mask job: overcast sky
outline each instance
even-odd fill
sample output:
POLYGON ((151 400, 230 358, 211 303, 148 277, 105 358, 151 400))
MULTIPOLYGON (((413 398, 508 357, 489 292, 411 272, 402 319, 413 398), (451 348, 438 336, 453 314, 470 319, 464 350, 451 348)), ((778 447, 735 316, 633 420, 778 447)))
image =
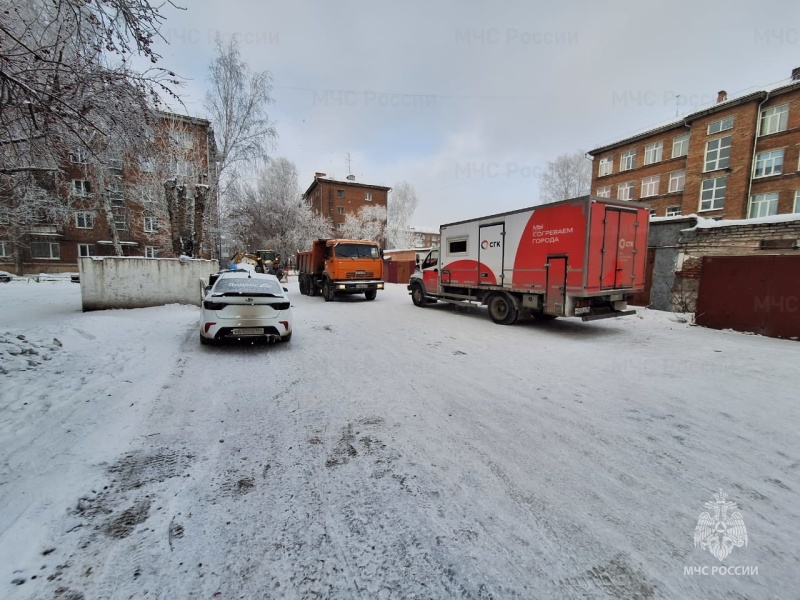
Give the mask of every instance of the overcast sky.
POLYGON ((562 3, 408 0, 402 2, 326 1, 186 0, 186 11, 165 7, 162 32, 170 45, 160 44, 161 64, 188 78, 184 99, 191 115, 206 117, 202 104, 215 32, 239 36, 243 58, 253 70, 270 70, 274 79, 272 115, 280 138, 273 153, 296 163, 304 191, 317 171, 344 178, 350 169, 358 181, 391 186, 404 179, 416 188, 421 200, 412 224, 423 227, 539 204, 539 174, 559 154, 591 149, 712 103, 722 88, 732 95, 790 78, 791 69, 800 65, 800 4, 790 0, 768 3, 737 0, 727 2, 674 0, 656 3, 636 1, 562 3))

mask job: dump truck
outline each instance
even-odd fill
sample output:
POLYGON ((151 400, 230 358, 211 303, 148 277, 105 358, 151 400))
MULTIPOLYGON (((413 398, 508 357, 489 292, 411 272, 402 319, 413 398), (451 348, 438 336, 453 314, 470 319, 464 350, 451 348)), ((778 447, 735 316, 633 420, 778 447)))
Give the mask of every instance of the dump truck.
POLYGON ((322 295, 326 301, 333 301, 337 295, 364 294, 367 300, 375 300, 378 290, 384 289, 382 251, 378 243, 373 241, 344 239, 318 239, 313 242, 311 250, 297 253, 297 262, 299 289, 302 294, 311 296, 322 295))
POLYGON ((510 324, 522 318, 552 319, 558 317, 579 317, 585 321, 635 314, 635 310, 627 310, 628 295, 644 290, 649 210, 644 204, 586 196, 554 203, 442 225, 440 229, 442 247, 430 251, 418 264, 407 286, 414 304, 421 307, 439 301, 460 305, 487 306, 490 318, 497 324, 510 324))

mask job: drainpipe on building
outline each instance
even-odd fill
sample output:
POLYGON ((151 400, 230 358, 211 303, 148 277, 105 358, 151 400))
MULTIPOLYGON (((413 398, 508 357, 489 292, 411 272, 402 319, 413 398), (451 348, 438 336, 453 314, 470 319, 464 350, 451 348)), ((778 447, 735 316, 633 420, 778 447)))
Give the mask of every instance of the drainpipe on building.
POLYGON ((770 91, 767 91, 764 99, 759 103, 756 115, 755 133, 751 161, 748 174, 748 191, 746 201, 746 213, 744 217, 748 219, 751 196, 753 177, 753 170, 755 162, 755 158, 758 139, 760 132, 759 128, 761 109, 763 105, 770 97, 770 91))

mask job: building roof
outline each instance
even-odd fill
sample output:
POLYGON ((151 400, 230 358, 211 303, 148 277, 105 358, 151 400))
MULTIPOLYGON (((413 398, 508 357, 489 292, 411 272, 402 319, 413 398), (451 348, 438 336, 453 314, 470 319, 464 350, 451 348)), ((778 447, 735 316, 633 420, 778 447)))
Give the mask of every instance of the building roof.
POLYGON ((800 81, 792 81, 788 84, 783 81, 771 86, 765 86, 760 90, 735 97, 681 117, 669 121, 661 125, 634 134, 623 139, 594 149, 586 153, 592 156, 596 156, 615 148, 682 126, 687 126, 695 120, 735 106, 755 101, 763 101, 770 95, 784 93, 800 88, 800 81))
POLYGON ((322 183, 329 183, 354 187, 366 188, 378 190, 388 191, 392 189, 391 187, 384 186, 373 184, 360 183, 353 180, 341 180, 332 178, 325 176, 315 176, 313 181, 306 191, 304 195, 308 195, 317 184, 322 183))

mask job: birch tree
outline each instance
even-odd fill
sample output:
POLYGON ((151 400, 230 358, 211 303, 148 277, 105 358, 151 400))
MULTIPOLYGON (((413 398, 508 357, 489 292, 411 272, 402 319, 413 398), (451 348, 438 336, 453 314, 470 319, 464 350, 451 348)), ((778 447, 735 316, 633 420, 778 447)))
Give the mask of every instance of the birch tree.
POLYGON ((540 198, 543 203, 554 202, 586 195, 590 192, 592 169, 592 162, 585 157, 585 151, 579 150, 572 154, 566 154, 559 156, 553 161, 549 162, 546 170, 540 177, 540 198))
POLYGON ((414 235, 410 228, 410 222, 419 203, 419 199, 413 187, 408 182, 404 181, 394 185, 389 195, 387 205, 387 220, 386 235, 388 248, 408 248, 412 247, 414 235))

